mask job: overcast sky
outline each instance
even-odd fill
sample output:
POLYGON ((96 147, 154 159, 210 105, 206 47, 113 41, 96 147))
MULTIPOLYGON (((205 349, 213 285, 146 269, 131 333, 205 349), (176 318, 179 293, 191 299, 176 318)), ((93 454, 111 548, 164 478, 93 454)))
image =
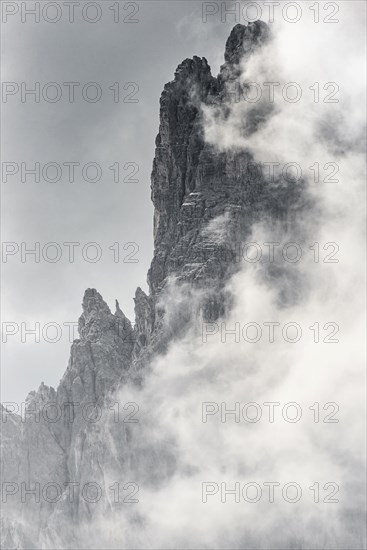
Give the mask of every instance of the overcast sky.
MULTIPOLYGON (((27 174, 25 183, 20 182, 20 172, 3 184, 2 241, 26 244, 33 249, 35 243, 57 242, 62 248, 62 257, 56 264, 42 260, 37 264, 30 255, 22 263, 20 253, 9 257, 3 267, 3 321, 18 323, 19 330, 3 347, 2 397, 4 401, 20 401, 43 380, 46 384, 57 385, 67 365, 70 344, 68 330, 62 323, 78 321, 84 289, 96 287, 112 309, 116 297, 127 315, 133 320, 133 298, 137 285, 146 289, 146 274, 152 255, 152 205, 150 199, 150 175, 159 120, 159 98, 164 84, 172 79, 175 68, 184 58, 196 55, 207 56, 216 73, 222 60, 225 39, 233 23, 223 24, 215 17, 210 25, 201 24, 201 2, 138 2, 139 12, 135 15, 133 6, 121 11, 121 18, 138 19, 139 23, 113 22, 112 1, 98 2, 102 9, 102 19, 94 24, 84 21, 76 9, 74 23, 68 22, 68 13, 61 1, 62 19, 53 25, 42 18, 37 25, 29 15, 23 24, 19 12, 2 24, 3 82, 27 83, 27 88, 52 82, 59 83, 63 92, 60 101, 53 103, 42 100, 37 104, 30 95, 22 104, 20 93, 10 97, 2 106, 3 142, 2 161, 28 164, 56 162, 63 167, 63 176, 58 182, 34 181, 33 176, 27 174), (43 325, 56 321, 64 330, 58 343, 42 342, 35 344, 33 336, 27 336, 26 343, 21 343, 21 322, 31 329, 36 321, 43 325), (89 103, 81 97, 80 88, 89 81, 101 85, 103 95, 99 102, 89 103), (87 162, 98 163, 103 171, 101 181, 94 183, 85 181, 80 169, 87 162), (95 264, 82 259, 81 247, 90 242, 99 243, 103 257, 95 264), (117 162, 120 166, 121 180, 137 169, 135 165, 122 168, 129 162, 138 164, 139 172, 131 177, 140 181, 114 183, 114 172, 108 168, 117 162), (119 81, 121 99, 139 99, 138 103, 114 102, 113 91, 107 89, 119 81), (75 103, 69 103, 68 89, 62 82, 81 82, 75 93, 75 103), (75 183, 69 183, 68 167, 61 164, 72 161, 81 163, 75 170, 75 183), (75 253, 75 262, 71 264, 65 242, 81 242, 75 253), (120 243, 121 261, 114 263, 114 252, 108 248, 116 242, 120 243), (127 82, 135 82, 137 86, 122 89, 127 82), (122 262, 127 255, 138 263, 122 262), (124 250, 124 243, 137 243, 124 250)), ((51 99, 56 88, 44 91, 51 99)), ((92 259, 95 249, 90 248, 86 252, 92 259)), ((87 16, 94 19, 95 13, 91 8, 87 16)), ((93 179, 94 174, 91 168, 86 177, 93 179)), ((45 17, 54 18, 52 8, 45 17)), ((48 248, 50 259, 56 250, 48 248)), ((55 334, 51 328, 48 336, 52 339, 55 334)), ((54 178, 51 168, 47 178, 54 178)))
MULTIPOLYGON (((78 321, 84 290, 89 287, 97 288, 112 309, 117 297, 123 310, 133 321, 133 298, 137 285, 146 290, 146 273, 152 257, 152 205, 150 199, 150 175, 159 120, 159 98, 165 83, 172 80, 175 69, 182 60, 193 55, 205 56, 216 75, 223 60, 225 40, 234 24, 246 20, 229 17, 223 23, 218 13, 209 17, 205 24, 202 20, 202 1, 157 1, 121 2, 120 22, 114 23, 113 1, 105 0, 96 3, 101 7, 101 19, 93 24, 82 19, 80 9, 75 8, 75 22, 69 23, 67 7, 60 1, 61 19, 53 24, 44 19, 55 18, 52 6, 37 24, 31 15, 15 13, 2 22, 2 78, 4 82, 26 83, 27 88, 54 82, 62 89, 62 98, 54 103, 41 98, 39 104, 29 95, 23 103, 20 92, 8 96, 6 103, 2 102, 2 161, 19 164, 19 172, 3 183, 2 240, 33 248, 35 244, 58 243, 62 251, 61 260, 53 264, 41 258, 39 264, 29 255, 23 263, 20 252, 8 257, 3 266, 3 286, 2 321, 18 323, 19 331, 3 346, 2 401, 22 401, 30 390, 38 388, 41 381, 56 387, 67 365, 70 344, 68 330, 62 323, 78 321), (31 329, 37 321, 43 326, 56 321, 64 330, 58 343, 42 342, 35 344, 32 336, 21 342, 21 322, 31 329), (36 161, 42 166, 52 161, 63 167, 61 179, 54 183, 45 181, 35 182, 31 174, 21 181, 21 162, 31 168, 36 161), (96 82, 102 90, 102 99, 94 103, 82 99, 81 90, 87 82, 96 82), (81 169, 88 162, 98 163, 102 170, 101 180, 94 183, 83 180, 81 169), (83 244, 97 242, 102 252, 101 260, 92 264, 84 259, 81 252, 83 244), (138 167, 138 173, 130 177, 139 181, 114 183, 111 166, 119 162, 122 179, 138 167), (75 250, 75 262, 71 263, 65 242, 81 243, 75 250), (69 182, 66 162, 77 162, 74 182, 69 182), (76 82, 74 103, 69 103, 69 88, 63 82, 76 82), (120 247, 120 262, 114 262, 114 252, 108 248, 117 242, 120 247), (120 102, 114 102, 114 91, 108 88, 117 82, 120 87, 120 102), (136 23, 123 22, 122 18, 137 19, 136 23), (124 103, 123 99, 138 99, 138 102, 124 103), (135 263, 123 262, 130 258, 139 260, 135 263), (124 249, 125 243, 137 243, 124 249)), ((56 88, 49 87, 43 92, 51 99, 56 88)), ((302 2, 305 17, 311 17, 304 6, 314 3, 302 2)), ((93 7, 87 13, 87 17, 95 18, 93 7)), ((268 21, 268 11, 262 10, 262 18, 268 21)), ((95 90, 91 86, 86 92, 92 97, 95 90)), ((49 257, 53 256, 55 249, 49 248, 49 257)), ((362 2, 347 2, 351 4, 359 7, 362 2)), ((93 168, 86 174, 93 179, 93 168)), ((56 334, 50 328, 49 339, 56 334)), ((93 257, 93 247, 86 251, 93 257)), ((49 178, 55 173, 50 168, 49 178)))

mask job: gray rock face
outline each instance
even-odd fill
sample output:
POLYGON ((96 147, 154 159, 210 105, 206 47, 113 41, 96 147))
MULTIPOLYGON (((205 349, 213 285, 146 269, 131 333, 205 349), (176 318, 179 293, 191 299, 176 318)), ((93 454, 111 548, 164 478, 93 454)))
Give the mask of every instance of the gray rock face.
MULTIPOLYGON (((80 495, 80 486, 92 479, 104 487, 108 487, 107 470, 128 476, 132 462, 137 472, 147 470, 138 464, 150 464, 152 484, 159 483, 159 471, 174 472, 175 465, 169 451, 131 443, 132 426, 112 421, 111 405, 114 391, 130 381, 140 384, 153 356, 164 351, 171 339, 182 333, 190 319, 201 312, 205 319, 216 319, 230 305, 223 289, 228 278, 238 267, 237 248, 249 233, 252 225, 262 219, 293 221, 299 209, 304 207, 302 188, 283 181, 269 182, 261 172, 254 175, 249 166, 253 158, 244 150, 221 152, 204 141, 202 105, 221 107, 225 117, 225 105, 232 100, 226 87, 239 77, 239 63, 269 39, 269 29, 263 22, 256 22, 247 26, 237 25, 232 31, 225 48, 225 62, 217 79, 213 77, 206 59, 197 57, 183 61, 178 67, 173 80, 164 87, 160 102, 160 124, 152 175, 152 199, 154 206, 154 255, 148 275, 149 297, 138 287, 135 297, 135 326, 122 314, 117 301, 114 315, 95 288, 85 291, 79 323, 79 339, 72 344, 68 367, 56 391, 42 384, 38 391, 28 394, 28 416, 24 422, 18 416, 3 411, 2 458, 2 479, 13 484, 44 485, 52 481, 63 487, 71 483, 79 483, 73 502, 63 496, 56 504, 41 500, 19 508, 20 491, 3 506, 9 519, 4 522, 3 539, 6 548, 48 547, 53 548, 76 548, 78 543, 73 533, 73 526, 93 519, 92 507, 80 495), (193 310, 191 300, 167 320, 165 298, 172 277, 189 295, 195 291, 199 297, 193 310), (104 422, 93 423, 93 416, 103 410, 104 422), (68 531, 59 533, 59 517, 63 518, 68 531), (33 409, 42 411, 38 418, 29 412, 33 409), (50 421, 56 415, 57 421, 50 421)), ((266 113, 254 113, 253 120, 244 122, 243 133, 256 131, 256 125, 266 113)), ((114 503, 105 501, 104 510, 110 511, 114 503)))
POLYGON ((234 27, 227 41, 224 54, 225 62, 220 71, 220 80, 227 80, 230 78, 237 78, 239 75, 239 64, 247 60, 256 50, 269 41, 270 37, 270 29, 263 21, 256 21, 246 26, 239 24, 234 27))
MULTIPOLYGON (((154 223, 155 251, 148 278, 153 304, 166 284, 169 277, 174 276, 178 282, 189 283, 194 287, 210 289, 213 297, 200 304, 204 310, 204 316, 209 320, 216 319, 225 306, 225 297, 220 293, 223 284, 236 267, 236 251, 249 233, 254 223, 266 218, 285 221, 295 217, 298 208, 303 207, 304 198, 301 185, 296 186, 284 181, 269 182, 260 169, 254 169, 254 160, 248 152, 242 150, 221 152, 204 141, 202 106, 220 107, 222 116, 226 117, 226 106, 237 99, 229 92, 240 75, 239 63, 244 61, 258 48, 270 39, 269 29, 265 23, 258 21, 247 26, 236 25, 228 38, 225 51, 225 62, 217 79, 212 76, 206 59, 196 57, 184 61, 177 69, 174 80, 165 86, 161 99, 160 125, 152 174, 152 199, 155 208, 154 223)), ((257 126, 269 113, 255 106, 244 123, 243 134, 255 131, 257 126)))
MULTIPOLYGON (((20 544, 19 540, 32 540, 36 549, 40 540, 47 541, 50 547, 63 547, 69 536, 55 532, 52 527, 52 519, 61 514, 66 522, 82 521, 90 516, 87 503, 80 495, 80 487, 92 480, 103 487, 103 468, 105 464, 106 442, 102 443, 104 435, 103 430, 111 421, 112 411, 108 410, 105 422, 96 421, 103 408, 107 406, 106 399, 118 386, 126 381, 131 362, 135 338, 133 328, 116 303, 116 311, 113 315, 97 290, 87 289, 82 304, 83 312, 79 320, 79 339, 72 344, 68 367, 56 391, 42 384, 37 392, 32 392, 27 396, 25 419, 2 410, 2 477, 9 492, 16 491, 16 497, 8 496, 4 506, 10 519, 4 525, 3 538, 9 548, 27 548, 32 546, 20 544), (76 486, 74 499, 66 496, 54 503, 55 491, 69 489, 70 483, 76 486), (34 490, 33 495, 26 495, 26 489, 34 490)), ((126 432, 115 434, 117 442, 126 441, 126 432)), ((124 449, 118 449, 119 466, 126 455, 124 449)), ((106 461, 114 463, 113 456, 106 461)), ((71 547, 76 542, 70 539, 71 547)))

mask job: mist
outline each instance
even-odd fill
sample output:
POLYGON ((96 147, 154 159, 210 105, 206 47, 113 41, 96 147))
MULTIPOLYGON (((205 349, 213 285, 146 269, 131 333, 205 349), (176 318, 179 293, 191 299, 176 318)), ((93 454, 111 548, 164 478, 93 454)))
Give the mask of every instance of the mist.
MULTIPOLYGON (((226 316, 209 325, 194 316, 190 329, 171 343, 166 354, 155 359, 141 389, 121 388, 120 401, 133 400, 139 404, 143 419, 132 443, 137 452, 142 443, 156 449, 165 448, 174 465, 171 471, 156 482, 147 473, 139 496, 138 514, 131 519, 116 514, 96 525, 111 548, 364 548, 365 459, 364 280, 364 128, 363 51, 358 33, 351 33, 365 9, 359 3, 360 9, 344 9, 344 25, 325 25, 322 32, 315 33, 307 22, 293 26, 278 22, 272 26, 272 41, 242 64, 241 83, 279 82, 272 107, 256 131, 245 132, 243 123, 255 107, 247 101, 228 101, 223 110, 203 105, 206 141, 219 151, 248 150, 258 163, 298 163, 313 207, 297 220, 297 240, 290 226, 264 222, 253 227, 246 243, 256 243, 263 253, 259 262, 241 258, 240 267, 225 287, 234 304, 226 316), (337 82, 340 93, 336 103, 315 102, 312 87, 316 81, 322 92, 324 83, 337 82), (327 162, 338 168, 338 181, 316 181, 310 168, 316 161, 322 169, 327 162), (300 102, 286 102, 278 90, 288 82, 298 83, 303 93, 300 102), (281 491, 288 482, 300 485, 303 495, 296 501, 291 489, 288 500, 281 491), (281 253, 289 242, 301 247, 301 257, 293 262, 296 247, 289 251, 290 260, 281 253), (241 491, 248 482, 261 486, 261 497, 253 484, 246 500, 241 491), (320 486, 320 502, 315 502, 313 489, 315 482, 320 486), (274 502, 269 502, 269 485, 275 482, 274 502), (267 243, 277 243, 272 261, 267 243), (222 493, 221 482, 233 493, 222 493)), ((199 297, 173 281, 163 300, 167 324, 190 299, 193 312, 199 297)), ((204 234, 225 240, 227 217, 222 216, 207 226, 204 234)), ((84 548, 100 548, 93 538, 86 537, 84 548)), ((263 99, 255 108, 266 109, 270 102, 263 99)))

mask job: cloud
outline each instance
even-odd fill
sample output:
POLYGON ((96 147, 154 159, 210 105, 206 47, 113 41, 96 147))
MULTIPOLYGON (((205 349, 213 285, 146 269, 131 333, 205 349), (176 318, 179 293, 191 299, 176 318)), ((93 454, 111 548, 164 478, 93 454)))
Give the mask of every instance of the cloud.
MULTIPOLYGON (((279 252, 274 265, 282 270, 277 277, 270 277, 266 258, 256 263, 245 262, 226 287, 233 299, 232 309, 212 329, 204 342, 202 321, 196 318, 189 330, 172 342, 165 353, 155 358, 142 389, 123 387, 118 394, 122 404, 132 400, 140 404, 141 421, 128 446, 131 459, 127 476, 143 480, 136 509, 115 510, 95 518, 92 525, 79 527, 80 548, 296 548, 362 548, 364 527, 361 511, 364 501, 365 376, 362 345, 364 338, 364 259, 363 160, 359 141, 363 135, 360 80, 361 38, 358 34, 359 3, 343 10, 345 22, 330 29, 324 24, 318 31, 306 23, 274 29, 274 41, 242 68, 243 82, 277 78, 283 83, 297 81, 304 92, 303 100, 296 104, 280 101, 257 131, 244 135, 239 120, 245 119, 252 107, 244 102, 233 103, 228 117, 204 107, 206 140, 222 151, 234 148, 250 150, 257 162, 296 162, 300 165, 317 208, 297 222, 302 229, 302 257, 298 263, 286 262, 279 252), (336 80, 343 93, 338 104, 314 103, 309 89, 318 79, 321 90, 324 82, 336 80), (313 172, 308 169, 318 161, 321 171, 327 162, 338 164, 339 183, 313 183, 313 172), (242 487, 251 481, 261 486, 262 498, 257 502, 244 501, 242 487), (303 491, 299 502, 288 502, 281 493, 287 483, 297 483, 303 491), (231 494, 221 502, 221 482, 231 489, 240 482, 240 503, 231 494), (243 415, 244 405, 255 402, 261 408, 261 417, 256 423, 248 419, 259 409, 249 407, 247 420, 243 415), (283 409, 287 403, 297 403, 303 414, 297 423, 284 419, 295 414, 295 408, 283 409), (212 482, 217 492, 202 502, 202 483, 212 482), (202 421, 203 403, 217 404, 219 410, 202 421), (228 411, 240 404, 240 422, 229 413, 222 422, 222 402, 228 411), (269 502, 269 482, 280 483, 275 490, 275 502, 269 502), (263 323, 276 323, 274 342, 269 341, 269 326, 263 323), (269 402, 276 403, 274 423, 269 421, 269 402), (286 302, 280 297, 296 290, 296 299, 286 302), (335 488, 338 503, 326 503, 335 488), (315 502, 315 483, 319 483, 320 502, 315 502), (256 343, 252 341, 258 325, 262 335, 256 343), (295 324, 302 329, 300 338, 295 341, 295 324), (339 263, 325 263, 324 259, 336 257, 339 263)), ((181 309, 195 310, 197 296, 172 282, 165 298, 166 319, 175 320, 181 309)), ((251 242, 281 242, 277 251, 294 238, 290 229, 260 224, 252 227, 251 242)), ((225 215, 213 221, 205 232, 206 236, 222 239, 226 229, 225 215)))
MULTIPOLYGON (((363 548, 365 390, 364 358, 361 343, 364 339, 364 257, 363 160, 359 139, 364 135, 358 69, 361 60, 360 43, 356 37, 348 41, 355 20, 351 9, 344 11, 345 24, 317 33, 308 25, 274 29, 274 41, 251 59, 242 69, 242 81, 264 82, 277 77, 281 83, 297 81, 303 90, 303 100, 296 104, 281 100, 262 126, 249 135, 243 135, 239 121, 245 119, 252 106, 244 102, 232 103, 229 116, 204 106, 206 140, 220 150, 247 149, 258 162, 299 162, 316 207, 298 222, 302 230, 302 258, 295 264, 280 258, 281 277, 269 279, 267 262, 247 263, 229 281, 227 290, 233 297, 233 309, 213 327, 204 343, 198 322, 187 334, 171 344, 166 354, 156 358, 142 391, 135 394, 143 411, 149 411, 141 437, 152 448, 172 439, 175 470, 158 486, 143 488, 138 512, 144 519, 138 532, 130 527, 126 541, 135 547, 168 548, 363 548), (233 494, 221 503, 220 490, 202 503, 202 482, 211 482, 218 489, 223 481, 230 488, 252 482, 260 484, 263 496, 258 503, 236 502, 233 494), (318 80, 321 87, 334 78, 342 92, 339 104, 315 103, 310 88, 318 80), (259 405, 262 417, 256 423, 228 414, 224 423, 221 419, 222 402, 228 410, 251 403, 259 405), (315 182, 309 168, 317 161, 322 168, 328 162, 339 166, 339 183, 315 182), (302 489, 302 499, 292 504, 280 496, 285 483, 296 482, 302 489), (268 503, 266 481, 280 483, 275 503, 268 503), (296 281, 303 281, 295 300, 285 303, 278 296, 289 293, 296 281), (296 407, 283 409, 287 403, 296 403, 302 412, 298 422, 286 421, 283 415, 298 413, 296 407), (219 410, 202 421, 202 403, 210 403, 219 410), (268 402, 277 403, 274 423, 269 422, 268 402), (263 323, 277 323, 274 342, 269 342, 269 326, 263 323), (319 483, 321 502, 314 502, 315 483, 319 483), (326 502, 336 487, 338 503, 326 502), (248 341, 255 338, 256 324, 262 329, 257 343, 248 341), (301 337, 295 341, 296 324, 301 330, 301 337), (234 332, 240 326, 238 342, 234 332), (250 322, 249 333, 242 332, 250 322)), ((251 241, 259 243, 279 241, 282 245, 292 240, 292 230, 260 224, 252 228, 251 241)), ((204 234, 221 239, 226 226, 225 215, 213 221, 204 234)), ((179 303, 180 287, 173 287, 165 308, 176 310, 179 303)), ((259 410, 252 407, 250 415, 259 410)))

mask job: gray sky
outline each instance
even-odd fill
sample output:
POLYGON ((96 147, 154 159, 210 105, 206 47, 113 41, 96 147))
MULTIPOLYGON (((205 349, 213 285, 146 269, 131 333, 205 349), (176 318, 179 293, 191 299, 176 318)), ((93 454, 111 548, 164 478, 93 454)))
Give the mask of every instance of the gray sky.
MULTIPOLYGON (((222 60, 225 41, 233 22, 222 24, 216 16, 211 23, 203 24, 201 18, 201 2, 139 2, 138 23, 113 23, 112 2, 102 1, 102 19, 94 24, 83 21, 77 9, 74 23, 69 22, 66 7, 62 5, 62 19, 53 25, 43 19, 37 24, 30 15, 22 24, 20 12, 2 22, 2 82, 25 82, 28 88, 52 82, 60 83, 62 94, 61 100, 53 104, 42 99, 38 104, 29 95, 22 104, 20 94, 8 97, 7 103, 2 103, 2 162, 16 162, 19 166, 19 173, 3 184, 2 241, 28 244, 28 248, 52 242, 58 243, 62 251, 60 262, 52 263, 42 260, 38 264, 31 255, 22 263, 20 253, 9 257, 3 265, 3 321, 17 323, 20 331, 3 346, 2 395, 4 401, 20 401, 42 381, 56 386, 67 365, 70 344, 68 330, 62 323, 78 321, 82 297, 86 287, 96 287, 112 309, 116 297, 127 315, 133 320, 133 296, 138 285, 146 289, 146 274, 152 255, 152 205, 150 199, 150 175, 159 120, 159 97, 165 83, 172 79, 175 68, 185 58, 195 55, 206 56, 216 73, 222 60), (35 181, 29 174, 23 184, 20 180, 20 165, 23 161, 30 168, 36 161, 42 166, 49 162, 57 162, 63 169, 59 182, 35 181), (21 342, 21 322, 31 329, 39 321, 41 329, 46 323, 57 322, 63 329, 61 340, 55 343, 46 342, 34 343, 34 337, 27 335, 25 344, 21 342), (112 91, 107 89, 116 82, 120 82, 120 94, 123 99, 134 88, 122 89, 126 82, 135 82, 140 89, 132 98, 139 98, 139 103, 114 103, 112 91), (121 179, 134 170, 134 166, 123 169, 124 163, 133 162, 139 166, 138 183, 114 182, 111 167, 116 161, 120 165, 121 179), (80 88, 87 82, 97 82, 103 88, 100 102, 90 103, 81 98, 80 88), (91 183, 83 179, 80 168, 87 162, 99 163, 103 175, 99 182, 91 183), (95 264, 84 260, 81 251, 83 244, 97 242, 102 250, 101 260, 95 264), (121 248, 128 242, 135 242, 140 249, 131 259, 139 259, 136 264, 121 261, 135 248, 121 248), (73 103, 69 102, 68 89, 62 82, 81 82, 73 103), (62 162, 80 162, 75 171, 75 183, 68 183, 68 169, 62 162), (75 253, 75 262, 71 264, 65 242, 81 242, 75 253), (107 247, 120 242, 121 257, 118 263, 113 262, 113 251, 107 247)), ((133 7, 121 11, 121 18, 133 12, 133 7)), ((46 17, 54 17, 51 7, 46 17)), ((51 98, 54 90, 44 92, 51 98)), ((48 335, 52 339, 55 333, 50 329, 48 335)), ((95 177, 92 168, 87 177, 95 177)), ((95 17, 91 8, 88 17, 95 17)), ((49 248, 50 257, 56 252, 49 248)))

